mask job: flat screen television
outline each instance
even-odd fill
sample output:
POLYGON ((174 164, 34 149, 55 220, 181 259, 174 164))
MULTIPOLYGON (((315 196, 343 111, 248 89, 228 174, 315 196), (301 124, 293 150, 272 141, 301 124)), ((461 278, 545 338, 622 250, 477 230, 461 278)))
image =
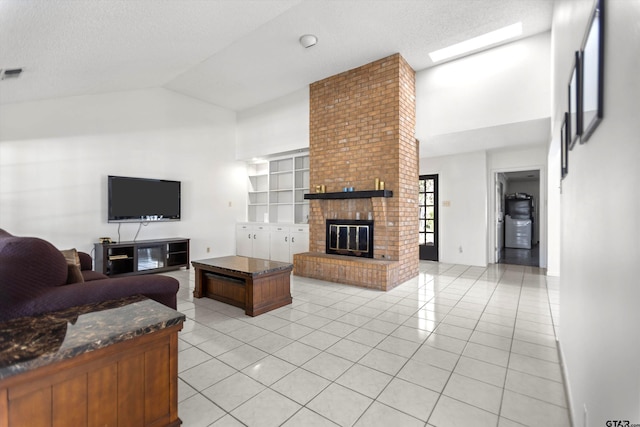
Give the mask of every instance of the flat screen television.
POLYGON ((181 219, 181 181, 114 176, 108 176, 108 222, 137 222, 160 221, 176 221, 181 219))

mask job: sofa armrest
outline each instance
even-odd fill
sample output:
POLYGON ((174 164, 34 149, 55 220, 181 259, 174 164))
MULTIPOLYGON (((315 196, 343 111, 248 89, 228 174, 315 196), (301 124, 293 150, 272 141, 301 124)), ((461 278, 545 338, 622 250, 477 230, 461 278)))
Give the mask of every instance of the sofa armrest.
POLYGON ((93 270, 93 263, 92 258, 88 253, 78 251, 78 255, 80 260, 80 264, 81 272, 85 282, 90 281, 103 279, 107 279, 108 277, 107 275, 97 272, 93 270))
POLYGON ((78 251, 78 255, 80 260, 80 267, 82 271, 87 270, 92 270, 93 268, 93 262, 92 258, 89 254, 84 252, 78 251))
POLYGON ((169 276, 157 275, 146 275, 144 276, 133 276, 96 280, 86 283, 78 283, 61 286, 56 286, 40 289, 33 293, 32 297, 18 301, 8 301, 0 300, 0 322, 17 317, 32 316, 59 310, 74 306, 100 302, 136 295, 143 295, 176 310, 179 281, 169 276))

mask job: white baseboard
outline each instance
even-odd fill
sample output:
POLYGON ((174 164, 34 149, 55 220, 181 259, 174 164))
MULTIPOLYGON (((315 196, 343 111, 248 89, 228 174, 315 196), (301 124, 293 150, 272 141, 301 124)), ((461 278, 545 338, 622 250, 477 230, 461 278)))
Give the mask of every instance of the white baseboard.
POLYGON ((573 427, 577 427, 575 423, 576 420, 574 419, 573 414, 571 394, 569 384, 569 378, 565 363, 564 353, 563 352, 560 342, 557 338, 556 340, 558 356, 560 360, 560 364, 561 372, 563 379, 564 388, 565 392, 565 396, 567 403, 567 407, 569 414, 570 425, 573 427))

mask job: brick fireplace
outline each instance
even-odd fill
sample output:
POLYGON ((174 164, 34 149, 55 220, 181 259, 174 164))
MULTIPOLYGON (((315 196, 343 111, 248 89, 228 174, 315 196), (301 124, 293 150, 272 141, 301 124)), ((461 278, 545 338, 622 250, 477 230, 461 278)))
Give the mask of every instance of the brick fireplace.
POLYGON ((388 290, 418 274, 418 145, 414 135, 415 121, 415 73, 399 53, 314 83, 310 85, 310 184, 313 191, 316 185, 325 185, 327 197, 310 199, 309 225, 310 235, 309 252, 294 255, 294 274, 308 277, 384 290, 388 290), (372 219, 375 229, 372 258, 357 257, 326 253, 326 220, 353 220, 372 219), (385 182, 385 192, 373 191, 376 178, 385 182), (353 193, 335 194, 342 193, 345 187, 354 189, 353 193))

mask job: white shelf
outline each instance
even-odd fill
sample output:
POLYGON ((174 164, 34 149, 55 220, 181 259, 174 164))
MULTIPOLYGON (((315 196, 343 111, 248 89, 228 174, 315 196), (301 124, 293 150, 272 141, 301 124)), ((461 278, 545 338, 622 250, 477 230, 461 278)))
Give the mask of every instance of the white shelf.
POLYGON ((309 159, 309 155, 304 155, 306 156, 299 156, 295 158, 295 168, 298 170, 302 169, 306 169, 308 170, 310 166, 309 159))
POLYGON ((310 185, 309 156, 305 154, 278 158, 265 162, 247 165, 247 170, 249 182, 247 218, 249 222, 264 222, 289 224, 296 223, 304 224, 308 222, 309 201, 304 199, 304 194, 309 192, 310 185))
POLYGON ((251 192, 255 192, 266 191, 268 190, 269 180, 269 175, 256 175, 254 176, 249 176, 249 188, 251 192))
POLYGON ((254 163, 248 164, 247 168, 247 172, 249 176, 259 176, 268 175, 269 171, 268 164, 267 162, 261 162, 259 163, 254 163))
POLYGON ((263 204, 268 204, 268 200, 269 196, 268 192, 264 191, 265 192, 250 192, 248 201, 250 205, 263 204))
POLYGON ((275 174, 273 173, 292 171, 293 169, 293 158, 283 158, 285 159, 273 160, 269 162, 269 170, 270 174, 275 174))

